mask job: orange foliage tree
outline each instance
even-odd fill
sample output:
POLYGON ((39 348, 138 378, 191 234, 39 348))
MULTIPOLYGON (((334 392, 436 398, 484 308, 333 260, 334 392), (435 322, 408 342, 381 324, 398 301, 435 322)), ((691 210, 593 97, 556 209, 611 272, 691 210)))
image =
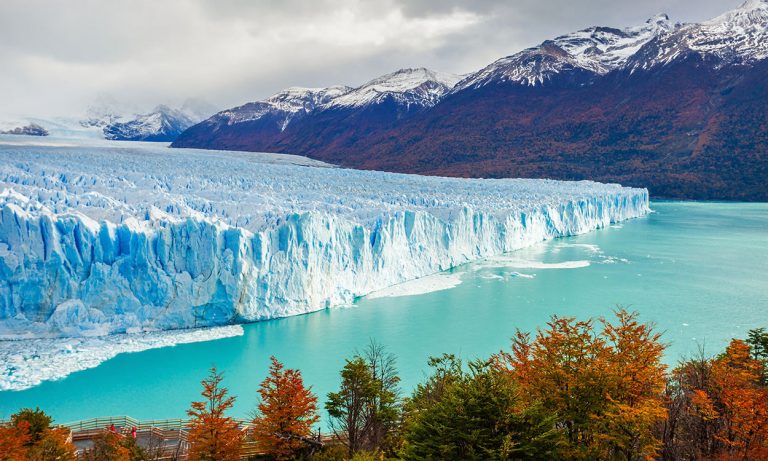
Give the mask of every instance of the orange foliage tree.
MULTIPOLYGON (((105 430, 93 439, 93 447, 85 452, 82 457, 83 461, 132 461, 130 451, 122 445, 123 436, 109 430, 105 430)), ((42 458, 45 459, 56 459, 54 458, 42 458)))
POLYGON ((11 416, 11 422, 6 425, 0 426, 0 461, 46 461, 50 460, 65 461, 75 461, 75 446, 69 441, 69 430, 61 428, 55 428, 51 427, 52 419, 40 409, 25 408, 11 416))
POLYGON ((761 385, 762 363, 750 357, 750 347, 742 340, 733 340, 727 348, 725 353, 714 360, 712 367, 712 376, 717 394, 708 396, 710 401, 717 402, 715 409, 719 409, 719 417, 722 423, 715 438, 724 444, 723 454, 718 457, 722 459, 768 459, 768 388, 761 385))
POLYGON ((691 459, 696 460, 757 460, 768 459, 768 388, 765 384, 765 364, 761 357, 761 352, 752 350, 754 341, 749 343, 739 340, 732 340, 724 353, 713 359, 702 357, 684 362, 673 371, 667 389, 670 418, 661 431, 664 438, 663 460, 691 459))
POLYGON ((18 424, 9 424, 0 426, 0 461, 22 461, 26 460, 28 450, 27 445, 30 441, 29 426, 29 422, 23 421, 18 424))
POLYGON ((664 347, 652 325, 640 323, 636 314, 621 309, 616 311, 617 321, 613 323, 604 319, 580 321, 570 318, 554 318, 532 340, 529 334, 518 332, 514 338, 511 352, 502 352, 496 356, 497 363, 512 374, 530 405, 538 403, 557 414, 556 427, 565 432, 567 443, 560 455, 562 459, 618 459, 637 460, 655 457, 661 444, 654 434, 654 426, 667 415, 662 397, 665 383, 665 366, 661 363, 664 347))
POLYGON ((268 377, 261 383, 259 391, 261 401, 258 406, 257 415, 253 420, 254 426, 253 437, 267 453, 279 460, 294 459, 298 451, 305 447, 305 438, 311 435, 312 426, 320 420, 317 411, 317 398, 310 389, 305 387, 299 370, 286 369, 273 355, 268 377))
POLYGON ((202 381, 203 390, 201 394, 205 400, 193 402, 187 413, 191 418, 189 440, 190 444, 189 461, 239 461, 243 434, 235 420, 224 414, 234 405, 235 397, 228 396, 228 390, 222 386, 223 376, 213 366, 210 370, 209 377, 202 381))
POLYGON ((76 451, 74 445, 68 440, 69 432, 67 429, 59 428, 50 429, 44 433, 42 438, 29 450, 28 459, 31 461, 46 461, 50 460, 63 461, 74 461, 76 458, 76 451))

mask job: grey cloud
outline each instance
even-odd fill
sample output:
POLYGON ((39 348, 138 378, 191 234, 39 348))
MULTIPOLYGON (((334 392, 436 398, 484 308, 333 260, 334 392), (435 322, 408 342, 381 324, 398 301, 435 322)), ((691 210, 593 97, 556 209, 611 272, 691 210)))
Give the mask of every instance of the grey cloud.
POLYGON ((678 21, 698 21, 738 6, 741 0, 525 0, 504 1, 416 0, 340 1, 326 0, 109 0, 1 0, 0 5, 0 88, 3 94, 0 116, 12 113, 30 115, 64 114, 82 111, 100 92, 150 108, 157 103, 179 101, 192 95, 224 107, 262 98, 286 86, 325 86, 338 83, 354 85, 402 67, 426 66, 442 71, 465 73, 481 68, 492 61, 552 37, 592 25, 626 26, 636 24, 661 11, 678 21))

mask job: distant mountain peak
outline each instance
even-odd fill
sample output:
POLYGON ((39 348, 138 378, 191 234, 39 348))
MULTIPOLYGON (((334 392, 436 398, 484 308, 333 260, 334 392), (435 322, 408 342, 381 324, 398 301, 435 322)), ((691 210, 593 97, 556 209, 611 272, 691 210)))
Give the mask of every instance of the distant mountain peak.
POLYGON ((310 113, 328 110, 356 110, 381 103, 390 99, 407 111, 413 108, 424 108, 433 106, 453 87, 460 77, 452 74, 436 72, 426 68, 404 68, 371 80, 356 88, 340 85, 322 88, 302 87, 289 87, 263 100, 249 103, 220 112, 209 120, 209 124, 230 126, 247 122, 256 122, 265 123, 272 129, 277 128, 281 133, 292 123, 310 113))
POLYGON ((633 57, 628 65, 632 70, 645 69, 667 64, 689 53, 713 57, 722 65, 728 63, 747 63, 768 58, 768 0, 748 0, 739 7, 724 13, 710 20, 699 23, 684 24, 667 34, 661 34, 633 57))
POLYGON ((453 74, 438 72, 423 68, 405 68, 376 78, 330 101, 328 105, 329 108, 349 107, 359 107, 380 102, 389 97, 401 104, 408 106, 414 105, 425 107, 431 107, 459 81, 460 77, 453 74))
POLYGON ((530 86, 545 84, 555 76, 566 71, 579 70, 598 75, 604 74, 621 66, 644 45, 658 35, 669 32, 675 28, 666 14, 657 14, 641 25, 622 29, 600 26, 594 26, 548 40, 539 45, 498 60, 480 71, 471 75, 456 85, 454 92, 470 88, 478 88, 493 82, 510 82, 530 86))

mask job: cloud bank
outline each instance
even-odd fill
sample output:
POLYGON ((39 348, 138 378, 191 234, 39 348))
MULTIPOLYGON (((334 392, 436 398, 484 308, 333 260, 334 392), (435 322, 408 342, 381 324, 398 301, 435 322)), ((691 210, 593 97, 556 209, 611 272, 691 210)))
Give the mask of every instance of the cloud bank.
POLYGON ((284 0, 280 2, 256 0, 70 0, 3 0, 0 4, 0 88, 3 94, 0 115, 68 115, 81 112, 101 94, 148 109, 159 103, 178 103, 189 97, 202 98, 222 108, 265 97, 288 86, 359 85, 369 79, 400 68, 426 66, 440 71, 463 73, 474 71, 494 60, 557 35, 593 25, 626 26, 636 24, 657 13, 666 12, 675 20, 683 22, 704 20, 742 3, 738 0, 649 0, 642 2, 623 0, 498 0, 382 0, 374 1, 284 0))

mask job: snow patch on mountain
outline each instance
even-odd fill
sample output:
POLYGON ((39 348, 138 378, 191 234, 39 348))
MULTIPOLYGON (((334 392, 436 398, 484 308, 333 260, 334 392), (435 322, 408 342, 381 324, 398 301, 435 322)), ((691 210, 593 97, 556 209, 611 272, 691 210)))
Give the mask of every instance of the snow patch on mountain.
POLYGON ((104 138, 112 140, 147 141, 159 141, 170 142, 176 139, 180 133, 200 120, 193 120, 191 116, 179 110, 173 109, 167 106, 162 105, 156 108, 150 113, 137 115, 132 119, 125 121, 114 121, 103 126, 104 138))
POLYGON ((262 101, 254 102, 220 112, 205 122, 214 126, 221 124, 230 125, 261 120, 267 120, 282 132, 293 122, 311 113, 335 109, 358 109, 382 103, 390 99, 405 110, 429 108, 435 105, 456 83, 461 77, 452 74, 442 73, 423 68, 403 69, 374 79, 356 88, 345 86, 334 86, 326 88, 311 88, 293 87, 282 91, 262 101))
POLYGON ((130 144, 126 148, 80 147, 0 146, 0 338, 88 335, 220 325, 294 315, 352 302, 356 297, 482 258, 502 254, 547 239, 582 233, 648 213, 648 191, 608 184, 514 179, 487 180, 432 177, 304 166, 319 163, 308 160, 299 166, 292 156, 176 149, 130 144))
POLYGON ((768 0, 748 0, 738 8, 727 12, 708 21, 683 25, 670 33, 660 35, 636 54, 628 65, 632 69, 645 69, 667 64, 690 52, 706 56, 713 56, 719 60, 721 64, 738 64, 749 63, 768 58, 768 0))
POLYGON ((97 102, 88 108, 86 117, 79 122, 82 127, 89 128, 95 128, 101 131, 103 138, 112 140, 155 141, 169 142, 175 140, 178 135, 189 127, 211 116, 216 111, 213 107, 203 101, 192 99, 187 99, 180 108, 174 108, 167 105, 159 105, 150 111, 140 111, 136 107, 118 102, 112 98, 102 96, 97 102))
POLYGON ((602 75, 621 66, 644 45, 657 36, 675 29, 666 14, 660 14, 651 18, 642 25, 623 29, 604 27, 592 27, 545 41, 540 45, 498 60, 485 68, 467 77, 456 85, 453 91, 457 92, 470 88, 480 88, 490 83, 511 82, 531 86, 544 84, 558 74, 568 71, 586 71, 598 75, 602 75))
POLYGON ((290 122, 307 114, 333 99, 350 91, 351 87, 341 86, 334 86, 326 88, 314 88, 292 87, 282 91, 262 101, 249 103, 238 107, 220 112, 211 119, 229 125, 258 120, 268 115, 274 118, 275 124, 283 132, 290 122))
POLYGON ((323 108, 360 107, 383 102, 387 98, 391 98, 404 107, 416 106, 421 108, 432 107, 461 79, 458 75, 437 72, 424 68, 404 69, 374 79, 361 86, 333 99, 323 108))

